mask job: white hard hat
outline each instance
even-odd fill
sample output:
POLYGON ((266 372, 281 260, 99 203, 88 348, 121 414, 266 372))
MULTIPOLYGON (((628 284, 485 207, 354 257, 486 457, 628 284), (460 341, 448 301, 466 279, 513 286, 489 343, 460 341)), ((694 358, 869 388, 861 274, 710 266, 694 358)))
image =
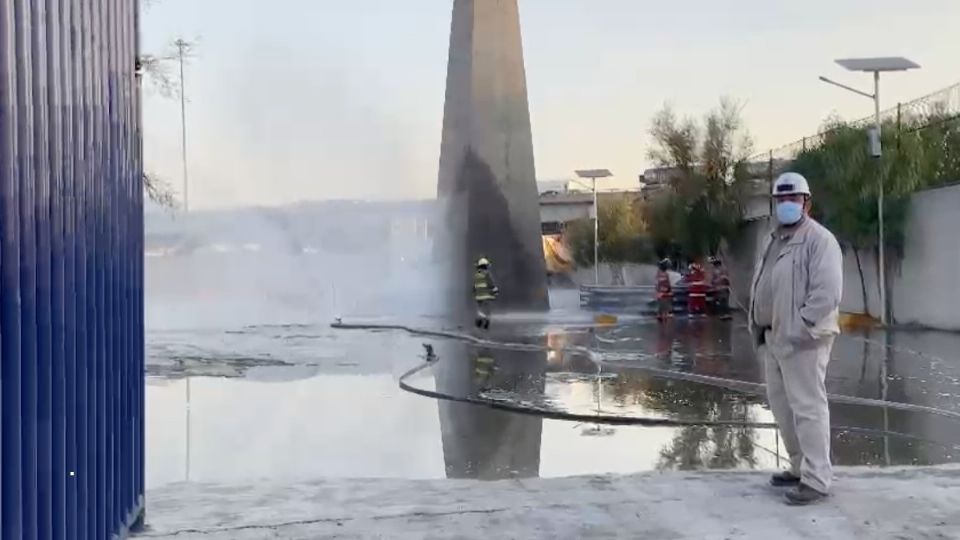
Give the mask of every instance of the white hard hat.
POLYGON ((772 192, 773 196, 791 195, 802 194, 810 197, 811 193, 808 182, 805 177, 798 173, 792 172, 787 172, 780 175, 774 183, 772 192))

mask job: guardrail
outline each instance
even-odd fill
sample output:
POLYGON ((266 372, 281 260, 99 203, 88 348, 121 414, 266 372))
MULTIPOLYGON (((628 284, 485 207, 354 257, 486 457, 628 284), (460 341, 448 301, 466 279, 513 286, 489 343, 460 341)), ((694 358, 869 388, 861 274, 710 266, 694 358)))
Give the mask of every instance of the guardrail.
MULTIPOLYGON (((591 310, 646 315, 655 315, 659 311, 655 286, 621 286, 585 285, 580 287, 580 306, 591 310)), ((686 314, 688 310, 688 286, 681 284, 673 285, 673 313, 678 314, 686 314)), ((710 290, 707 294, 707 300, 708 304, 712 303, 714 291, 710 290)))

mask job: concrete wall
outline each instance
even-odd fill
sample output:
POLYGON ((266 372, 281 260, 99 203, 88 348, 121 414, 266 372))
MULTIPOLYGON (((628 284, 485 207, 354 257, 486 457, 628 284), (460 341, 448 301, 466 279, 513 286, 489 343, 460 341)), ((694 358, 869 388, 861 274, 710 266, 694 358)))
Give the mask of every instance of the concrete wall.
MULTIPOLYGON (((861 282, 860 270, 858 270, 856 253, 849 249, 844 250, 844 293, 841 305, 841 310, 850 313, 865 313, 879 319, 881 314, 881 307, 877 257, 875 250, 861 251, 859 255, 863 274, 863 286, 861 282), (864 303, 864 285, 866 290, 866 303, 864 303)), ((895 281, 894 275, 888 277, 892 285, 895 281)))
POLYGON ((894 320, 900 324, 915 324, 939 329, 960 330, 960 289, 957 285, 957 273, 960 268, 960 184, 918 193, 913 199, 907 231, 906 252, 899 269, 890 276, 892 288, 893 312, 894 320))
MULTIPOLYGON (((893 320, 896 324, 913 325, 946 330, 960 330, 960 289, 956 285, 956 274, 960 266, 960 194, 960 184, 921 192, 914 196, 908 219, 906 235, 906 251, 903 260, 888 274, 893 320)), ((878 318, 880 314, 879 283, 876 254, 872 251, 859 253, 866 290, 866 306, 855 254, 850 250, 846 250, 844 260, 844 293, 841 305, 843 311, 854 313, 866 313, 878 318)), ((743 237, 736 246, 726 250, 726 261, 731 273, 735 298, 744 306, 748 305, 750 279, 763 234, 770 229, 769 220, 757 220, 745 226, 743 237)))
MULTIPOLYGON (((907 224, 905 257, 888 272, 893 321, 897 324, 912 325, 948 330, 960 330, 960 291, 955 284, 955 276, 960 264, 960 212, 960 186, 955 185, 921 192, 913 197, 907 224)), ((879 319, 881 309, 877 257, 874 251, 860 253, 867 293, 867 309, 864 309, 863 292, 854 254, 848 249, 845 254, 843 310, 856 313, 865 312, 879 319)))
POLYGON ((768 219, 758 219, 744 224, 742 234, 735 245, 726 245, 723 249, 723 259, 731 279, 732 303, 745 309, 749 304, 749 299, 751 280, 758 251, 761 249, 764 238, 769 232, 770 228, 768 219))

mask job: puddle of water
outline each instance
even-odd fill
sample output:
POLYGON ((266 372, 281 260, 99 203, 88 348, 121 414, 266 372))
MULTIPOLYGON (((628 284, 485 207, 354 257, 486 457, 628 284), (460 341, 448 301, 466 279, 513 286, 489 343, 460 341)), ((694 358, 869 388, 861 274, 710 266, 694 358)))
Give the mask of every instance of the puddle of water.
MULTIPOLYGON (((194 378, 171 381, 152 381, 147 387, 147 488, 178 481, 225 482, 267 479, 289 481, 326 477, 394 477, 435 478, 443 476, 443 460, 438 433, 439 425, 435 402, 398 391, 394 376, 388 373, 373 375, 326 375, 302 378, 294 371, 286 381, 266 382, 246 379, 194 378)), ((270 377, 278 379, 296 367, 272 371, 270 377)))
MULTIPOLYGON (((148 488, 179 481, 212 482, 239 482, 265 479, 287 481, 326 477, 359 478, 499 478, 608 473, 626 473, 658 469, 662 466, 775 467, 777 458, 768 451, 734 452, 728 456, 712 457, 732 449, 713 450, 716 441, 748 436, 741 430, 704 431, 695 441, 685 439, 683 429, 618 427, 597 434, 595 425, 550 420, 489 410, 477 406, 435 401, 399 391, 392 375, 328 376, 274 383, 222 378, 197 378, 174 381, 151 381, 147 389, 148 417, 148 488), (683 448, 673 448, 679 440, 686 440, 683 448)), ((775 449, 773 432, 750 434, 751 441, 775 449)))
MULTIPOLYGON (((334 333, 323 327, 250 327, 225 333, 153 334, 150 361, 156 375, 147 380, 147 487, 185 480, 202 482, 293 481, 319 477, 498 478, 632 472, 662 469, 728 468, 775 468, 784 464, 776 430, 742 427, 614 427, 549 420, 461 403, 431 400, 398 389, 398 376, 419 362, 422 340, 393 333, 334 333)), ((645 323, 609 329, 528 326, 512 338, 555 348, 551 353, 478 349, 457 343, 433 341, 441 361, 410 380, 414 386, 456 397, 476 397, 561 412, 695 420, 771 422, 762 398, 697 383, 653 377, 630 367, 638 364, 747 381, 763 381, 743 329, 735 323, 711 322, 660 327, 645 323), (622 364, 598 373, 596 365, 581 354, 558 351, 565 343, 603 348, 622 364)), ((838 344, 829 380, 831 392, 955 409, 956 380, 949 379, 955 368, 941 354, 953 341, 898 333, 898 350, 886 345, 887 336, 867 336, 871 343, 844 337, 838 344)), ((839 405, 832 407, 834 425, 892 431, 941 442, 931 443, 909 438, 842 431, 834 432, 834 460, 841 465, 889 465, 934 464, 957 461, 951 446, 960 440, 955 419, 863 406, 839 405)))

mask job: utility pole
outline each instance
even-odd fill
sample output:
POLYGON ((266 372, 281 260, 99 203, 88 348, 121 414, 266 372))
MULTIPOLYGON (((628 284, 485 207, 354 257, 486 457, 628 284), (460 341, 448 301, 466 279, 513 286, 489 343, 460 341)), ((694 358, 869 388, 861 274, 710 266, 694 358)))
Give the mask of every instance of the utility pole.
POLYGON ((189 210, 189 195, 188 172, 187 149, 186 105, 185 86, 185 60, 189 55, 192 49, 192 45, 181 38, 173 42, 177 50, 177 57, 179 62, 181 113, 182 172, 183 190, 183 210, 186 214, 189 210))

